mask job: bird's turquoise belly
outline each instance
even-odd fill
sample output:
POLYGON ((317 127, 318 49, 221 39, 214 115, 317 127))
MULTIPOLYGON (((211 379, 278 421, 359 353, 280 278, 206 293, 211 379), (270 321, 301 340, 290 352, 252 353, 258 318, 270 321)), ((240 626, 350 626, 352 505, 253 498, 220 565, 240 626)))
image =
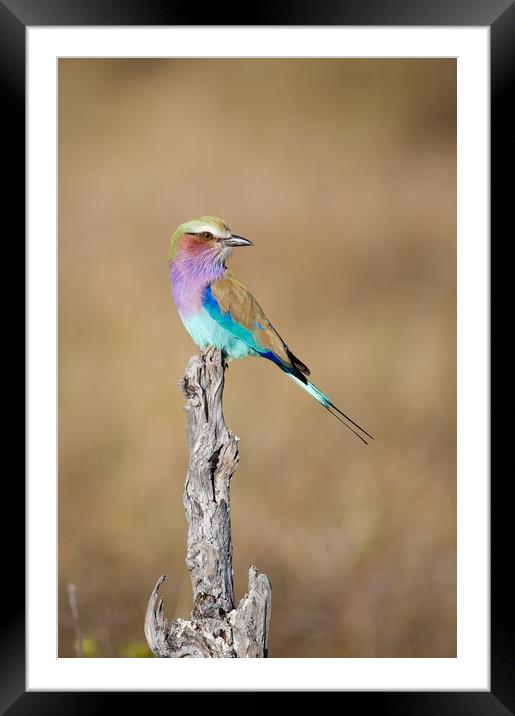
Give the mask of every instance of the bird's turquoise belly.
POLYGON ((210 346, 214 346, 224 351, 224 352, 229 359, 238 359, 257 354, 249 345, 232 334, 210 316, 204 308, 202 311, 192 316, 185 317, 181 317, 186 328, 194 341, 199 347, 204 348, 210 346))

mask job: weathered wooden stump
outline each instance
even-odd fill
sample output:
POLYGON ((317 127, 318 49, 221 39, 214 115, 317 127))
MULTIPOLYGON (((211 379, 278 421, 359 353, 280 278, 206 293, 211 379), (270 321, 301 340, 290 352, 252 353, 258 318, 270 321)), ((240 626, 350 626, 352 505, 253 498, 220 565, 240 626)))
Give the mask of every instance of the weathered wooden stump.
POLYGON ((193 607, 190 621, 178 618, 168 622, 164 615, 164 599, 158 600, 159 589, 166 576, 161 576, 150 597, 145 618, 145 633, 148 645, 156 657, 236 658, 267 657, 271 607, 271 586, 268 578, 254 567, 250 567, 248 592, 236 608, 233 587, 230 482, 239 461, 238 439, 225 425, 222 405, 225 365, 221 351, 210 347, 190 359, 180 386, 186 399, 185 407, 189 448, 189 462, 183 499, 188 525, 188 534, 186 563, 190 572, 193 594, 193 607))

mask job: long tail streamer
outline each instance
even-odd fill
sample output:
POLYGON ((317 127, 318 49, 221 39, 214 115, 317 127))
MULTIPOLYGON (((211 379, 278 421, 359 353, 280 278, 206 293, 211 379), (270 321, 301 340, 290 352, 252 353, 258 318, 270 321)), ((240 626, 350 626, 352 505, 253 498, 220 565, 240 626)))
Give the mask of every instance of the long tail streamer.
POLYGON ((375 439, 358 424, 335 406, 328 396, 326 395, 312 383, 308 381, 305 383, 287 370, 283 369, 290 378, 314 398, 336 418, 341 422, 359 438, 364 444, 368 445, 367 440, 355 430, 351 425, 358 429, 362 433, 370 439, 375 439))

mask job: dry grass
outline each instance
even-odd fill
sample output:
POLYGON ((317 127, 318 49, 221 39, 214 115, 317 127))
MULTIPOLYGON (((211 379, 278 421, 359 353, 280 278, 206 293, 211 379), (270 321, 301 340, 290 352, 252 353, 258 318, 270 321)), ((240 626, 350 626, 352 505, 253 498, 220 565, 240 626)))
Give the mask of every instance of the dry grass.
POLYGON ((244 592, 250 562, 269 575, 273 586, 271 656, 448 657, 456 654, 455 336, 456 247, 455 62, 451 60, 185 60, 145 61, 63 60, 59 69, 59 498, 60 656, 73 656, 73 633, 65 591, 68 580, 77 584, 82 629, 102 657, 132 653, 127 645, 143 643, 143 618, 148 595, 159 573, 170 574, 165 591, 169 614, 188 615, 191 605, 189 580, 184 563, 186 531, 181 499, 187 456, 182 399, 176 385, 194 348, 171 302, 166 259, 168 238, 178 222, 202 214, 224 215, 234 231, 254 240, 254 248, 235 252, 231 266, 253 292, 294 351, 310 366, 315 382, 377 438, 368 449, 269 363, 251 359, 230 365, 225 396, 226 423, 241 437, 241 466, 232 484, 236 594, 244 592), (306 613, 313 628, 305 632, 306 613))

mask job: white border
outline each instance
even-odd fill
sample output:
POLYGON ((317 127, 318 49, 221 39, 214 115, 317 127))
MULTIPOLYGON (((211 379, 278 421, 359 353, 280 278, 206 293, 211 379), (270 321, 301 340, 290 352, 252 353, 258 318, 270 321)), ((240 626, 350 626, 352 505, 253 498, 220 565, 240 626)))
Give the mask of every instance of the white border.
POLYGON ((227 689, 489 690, 489 510, 488 353, 489 129, 489 28, 292 28, 101 28, 27 28, 28 130, 28 313, 29 323, 28 388, 28 445, 27 690, 79 690, 227 689), (265 47, 267 56, 458 57, 458 572, 458 657, 454 659, 268 659, 261 660, 57 659, 57 629, 56 398, 57 392, 56 369, 56 58, 66 56, 104 57, 201 56, 262 56, 265 47))

